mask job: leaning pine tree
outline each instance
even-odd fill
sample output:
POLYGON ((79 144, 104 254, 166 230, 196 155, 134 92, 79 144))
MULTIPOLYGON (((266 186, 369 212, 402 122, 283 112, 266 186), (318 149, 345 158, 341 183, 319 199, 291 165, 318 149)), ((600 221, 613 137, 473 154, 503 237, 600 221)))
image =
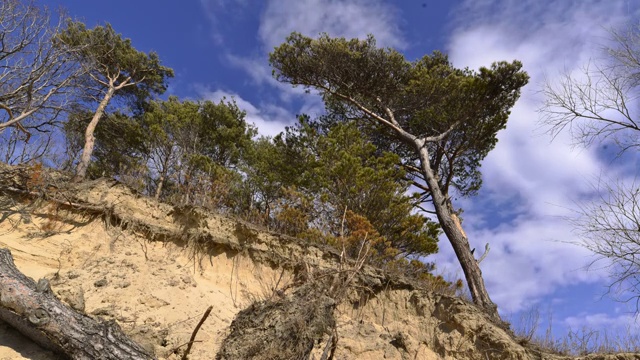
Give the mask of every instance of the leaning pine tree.
POLYGON ((167 89, 166 79, 173 76, 173 70, 160 64, 159 56, 155 52, 146 53, 136 50, 132 45, 130 39, 124 39, 108 23, 104 26, 97 26, 93 29, 87 29, 83 23, 70 21, 64 31, 58 35, 57 44, 62 47, 77 49, 74 53, 78 63, 83 69, 86 75, 80 85, 91 102, 95 101, 98 105, 85 131, 85 143, 81 157, 76 170, 74 181, 79 181, 85 178, 91 159, 95 144, 94 132, 108 105, 116 95, 139 104, 154 93, 161 94, 167 89))
POLYGON ((452 203, 449 190, 454 189, 461 196, 474 195, 481 186, 480 162, 496 144, 498 131, 504 129, 511 109, 519 97, 521 88, 529 81, 519 61, 494 63, 490 68, 482 68, 478 71, 454 68, 446 56, 437 52, 411 63, 395 50, 378 48, 372 36, 365 40, 332 38, 325 34, 315 40, 293 32, 287 40, 270 54, 270 62, 274 70, 274 76, 280 81, 315 89, 319 91, 330 108, 338 109, 349 116, 365 120, 377 140, 399 154, 406 169, 412 173, 416 186, 424 190, 424 199, 431 202, 440 224, 450 242, 461 265, 474 302, 495 319, 499 320, 497 308, 488 295, 479 266, 470 249, 468 240, 452 203))

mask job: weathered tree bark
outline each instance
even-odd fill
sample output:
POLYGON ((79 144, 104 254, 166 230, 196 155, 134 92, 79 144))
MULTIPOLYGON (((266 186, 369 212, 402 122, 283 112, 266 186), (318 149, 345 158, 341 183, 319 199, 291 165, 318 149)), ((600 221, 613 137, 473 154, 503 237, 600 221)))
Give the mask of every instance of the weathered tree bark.
POLYGON ((382 116, 362 105, 357 100, 342 94, 333 92, 328 87, 325 90, 351 103, 361 110, 374 121, 392 130, 400 140, 416 149, 421 165, 421 172, 431 195, 435 211, 441 226, 452 246, 462 268, 474 303, 480 307, 491 317, 498 322, 502 322, 496 304, 492 302, 486 289, 480 268, 471 251, 467 237, 464 233, 456 215, 451 211, 452 207, 451 201, 446 194, 446 189, 443 190, 434 171, 431 166, 429 153, 426 145, 430 142, 440 141, 459 124, 453 124, 450 129, 438 135, 422 138, 408 132, 396 121, 393 111, 389 107, 384 108, 387 118, 382 116))
POLYGON ((104 97, 101 101, 91 121, 88 125, 85 131, 85 143, 81 157, 76 169, 76 173, 72 181, 77 182, 82 181, 85 177, 91 158, 95 144, 95 137, 94 133, 99 121, 104 113, 106 107, 116 91, 116 87, 111 85, 104 97))
POLYGON ((154 197, 157 200, 159 200, 162 193, 163 185, 164 185, 165 177, 164 173, 162 174, 161 174, 159 178, 157 187, 154 197))
POLYGON ((159 200, 162 193, 162 191, 168 172, 168 166, 171 156, 171 149, 169 149, 168 154, 162 163, 162 170, 161 170, 157 188, 154 197, 157 200, 159 200))
POLYGON ((10 251, 6 249, 0 249, 0 320, 4 321, 40 345, 72 359, 111 359, 115 360, 128 359, 139 360, 154 359, 143 348, 128 338, 116 323, 112 322, 105 323, 97 321, 72 309, 59 301, 51 291, 48 281, 41 279, 37 284, 31 279, 22 274, 15 266, 10 251))
POLYGON ((456 224, 455 214, 451 212, 451 201, 443 194, 430 164, 428 151, 422 142, 417 141, 416 145, 418 149, 422 170, 431 193, 433 205, 440 224, 451 244, 462 268, 474 303, 482 308, 492 317, 496 320, 500 320, 496 304, 492 302, 486 289, 479 264, 474 257, 471 251, 467 237, 463 232, 460 223, 456 224))

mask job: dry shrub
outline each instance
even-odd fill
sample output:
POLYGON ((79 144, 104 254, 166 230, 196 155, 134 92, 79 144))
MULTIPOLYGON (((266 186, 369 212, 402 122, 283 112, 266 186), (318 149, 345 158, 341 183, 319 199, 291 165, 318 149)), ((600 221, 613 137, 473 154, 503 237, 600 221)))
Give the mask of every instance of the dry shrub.
POLYGON ((253 208, 238 215, 238 217, 247 222, 253 224, 263 227, 268 227, 270 221, 268 215, 255 208, 253 208))
POLYGON ((265 271, 257 266, 253 272, 258 283, 259 291, 256 293, 252 293, 248 294, 248 299, 253 303, 272 299, 277 296, 281 296, 287 288, 288 289, 292 284, 292 278, 284 267, 279 270, 281 271, 265 271))
POLYGON ((59 206, 53 202, 49 202, 43 209, 43 214, 44 220, 40 226, 40 230, 44 233, 44 236, 49 236, 61 232, 64 225, 64 221, 63 217, 59 214, 59 206))
POLYGON ((300 237, 309 229, 310 217, 312 205, 310 200, 294 187, 291 187, 283 189, 284 195, 276 204, 274 227, 276 231, 292 236, 300 237))
POLYGON ((7 172, 8 177, 2 180, 6 181, 13 177, 12 181, 17 181, 20 187, 24 189, 27 193, 22 199, 29 207, 28 215, 37 215, 43 219, 42 223, 38 226, 41 232, 36 236, 49 236, 61 232, 65 224, 64 219, 60 212, 60 205, 54 201, 46 200, 56 189, 51 178, 48 171, 41 162, 33 162, 26 165, 13 168, 13 171, 7 172))
MULTIPOLYGON (((388 261, 380 266, 390 279, 399 278, 403 278, 413 281, 418 287, 440 294, 451 296, 461 296, 462 291, 465 289, 464 282, 459 278, 449 282, 443 275, 437 275, 433 274, 434 270, 434 266, 415 259, 410 259, 401 258, 388 261)), ((451 278, 449 275, 447 278, 451 278)))
POLYGON ((616 332, 608 331, 607 329, 597 330, 586 327, 576 330, 571 329, 563 336, 554 336, 552 316, 549 312, 546 329, 541 333, 541 315, 538 307, 533 307, 529 310, 522 313, 515 323, 514 332, 522 345, 537 348, 543 351, 556 354, 580 356, 592 354, 636 353, 640 351, 640 334, 629 328, 616 332))
POLYGON ((120 165, 118 180, 133 190, 138 193, 143 193, 147 185, 148 174, 148 170, 145 165, 137 163, 126 166, 120 165))
POLYGON ((343 250, 346 255, 349 259, 357 259, 364 244, 366 243, 369 250, 369 255, 366 260, 377 259, 385 255, 379 251, 386 246, 384 237, 380 236, 368 219, 349 210, 346 210, 344 216, 341 232, 341 236, 334 238, 328 238, 329 244, 339 249, 343 250))
POLYGON ((206 189, 208 201, 208 207, 211 209, 219 209, 225 207, 226 204, 231 193, 231 189, 229 185, 232 175, 228 173, 224 173, 219 176, 211 180, 208 184, 208 188, 206 189))
POLYGON ((46 177, 43 170, 43 166, 41 162, 36 162, 29 166, 27 170, 28 177, 26 182, 26 186, 28 190, 34 191, 33 190, 42 188, 46 181, 46 177))

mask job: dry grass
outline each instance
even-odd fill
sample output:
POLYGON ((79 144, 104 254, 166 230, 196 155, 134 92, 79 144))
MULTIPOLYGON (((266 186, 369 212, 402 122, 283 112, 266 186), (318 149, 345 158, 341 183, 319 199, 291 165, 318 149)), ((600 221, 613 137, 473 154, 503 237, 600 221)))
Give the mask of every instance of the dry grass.
POLYGON ((631 328, 615 331, 611 331, 606 329, 598 330, 586 327, 576 330, 570 329, 562 336, 557 336, 553 329, 552 314, 548 316, 545 329, 541 329, 541 314, 537 307, 522 313, 519 318, 512 322, 514 326, 514 332, 522 345, 538 348, 543 351, 563 355, 570 355, 574 356, 592 354, 635 353, 640 352, 640 333, 634 332, 631 328))

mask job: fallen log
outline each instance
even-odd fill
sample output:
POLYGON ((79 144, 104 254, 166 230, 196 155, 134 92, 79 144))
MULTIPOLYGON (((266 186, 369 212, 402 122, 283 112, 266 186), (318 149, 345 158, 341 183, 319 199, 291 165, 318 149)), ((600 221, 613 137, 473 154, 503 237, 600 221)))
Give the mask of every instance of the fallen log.
POLYGON ((67 306, 58 300, 51 290, 49 283, 46 279, 41 279, 37 283, 23 274, 16 268, 11 253, 8 249, 0 249, 0 320, 7 323, 38 344, 70 359, 107 359, 120 360, 124 359, 141 360, 154 359, 151 355, 139 345, 127 337, 115 322, 100 322, 67 306))

